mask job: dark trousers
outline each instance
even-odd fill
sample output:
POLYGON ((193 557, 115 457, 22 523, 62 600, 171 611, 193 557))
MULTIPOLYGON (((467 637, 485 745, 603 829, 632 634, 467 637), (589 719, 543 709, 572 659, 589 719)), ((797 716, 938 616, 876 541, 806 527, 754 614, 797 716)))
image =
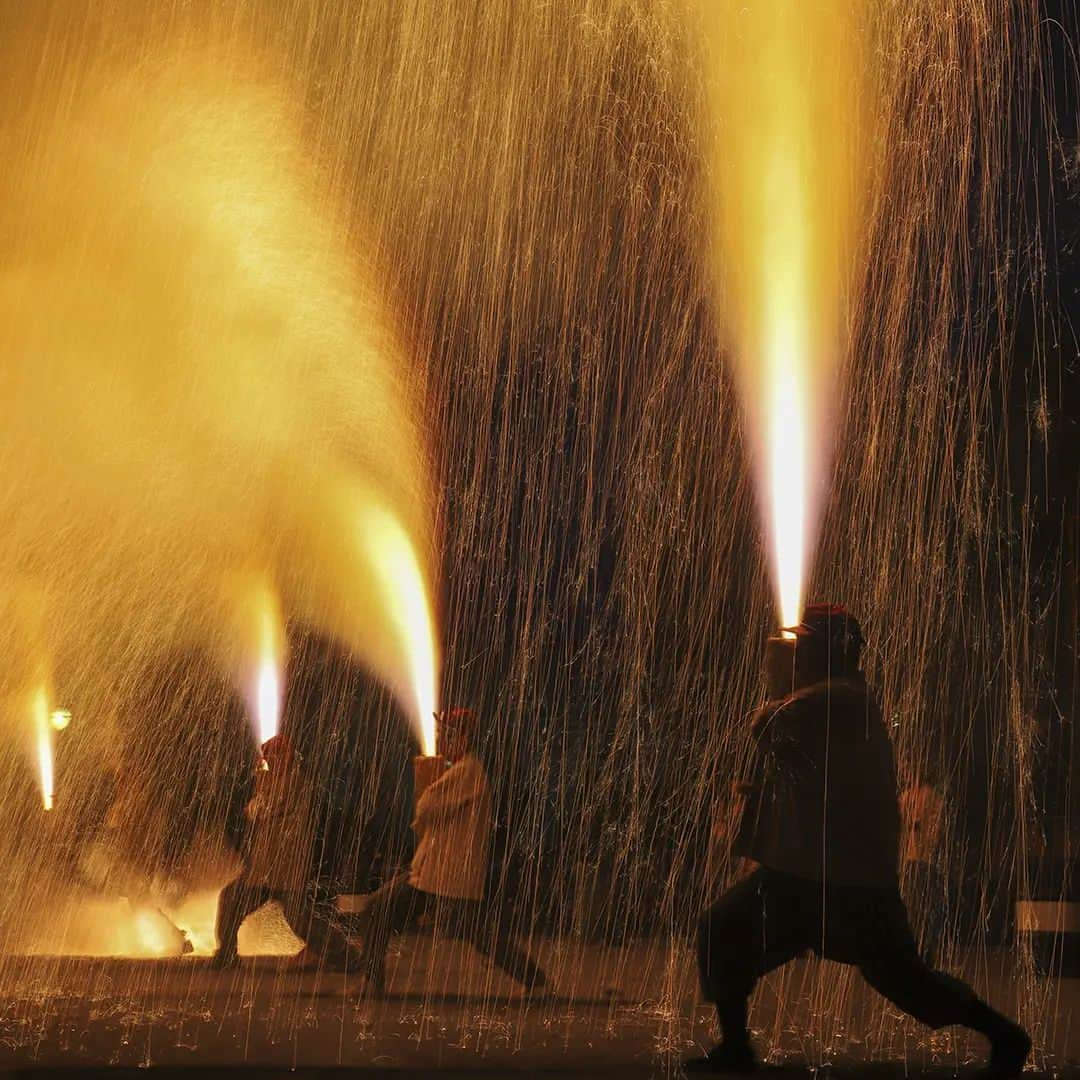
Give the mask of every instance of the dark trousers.
POLYGON ((946 934, 948 884, 943 874, 935 867, 923 862, 908 863, 904 870, 905 886, 903 894, 908 911, 912 914, 916 936, 922 956, 932 963, 942 955, 946 934))
POLYGON ((467 942, 528 989, 545 984, 545 974, 526 953, 516 946, 493 913, 482 902, 437 896, 414 888, 404 876, 386 883, 372 894, 365 912, 365 935, 362 968, 373 986, 381 990, 385 988, 385 958, 391 934, 414 928, 425 913, 433 916, 437 931, 467 942))
POLYGON ((871 986, 905 1012, 933 1028, 966 1023, 978 999, 965 983, 929 968, 920 958, 898 889, 842 886, 830 886, 761 868, 737 884, 701 916, 697 951, 704 995, 720 1012, 743 1009, 759 977, 808 951, 844 963, 856 965, 871 986))
POLYGON ((251 883, 241 877, 226 887, 219 898, 216 927, 219 955, 227 958, 236 957, 238 933, 243 920, 270 901, 279 901, 287 922, 296 935, 305 941, 307 948, 324 959, 330 966, 344 967, 351 954, 351 947, 345 934, 332 920, 330 914, 322 909, 307 892, 277 890, 265 885, 251 883))

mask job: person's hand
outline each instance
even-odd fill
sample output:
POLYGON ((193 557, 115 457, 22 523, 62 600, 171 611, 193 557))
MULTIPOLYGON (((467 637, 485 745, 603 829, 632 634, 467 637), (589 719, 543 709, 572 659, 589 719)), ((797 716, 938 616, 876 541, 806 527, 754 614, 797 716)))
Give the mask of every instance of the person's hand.
POLYGON ((444 757, 436 755, 432 756, 419 755, 413 758, 414 774, 414 800, 418 804, 425 791, 446 771, 447 763, 444 757))

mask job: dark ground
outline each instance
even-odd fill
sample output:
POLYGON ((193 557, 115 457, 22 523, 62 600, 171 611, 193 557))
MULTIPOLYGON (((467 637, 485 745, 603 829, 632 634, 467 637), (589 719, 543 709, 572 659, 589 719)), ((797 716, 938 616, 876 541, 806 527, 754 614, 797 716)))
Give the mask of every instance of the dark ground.
MULTIPOLYGON (((637 943, 620 950, 545 941, 538 949, 557 988, 552 997, 530 1000, 468 949, 422 936, 401 941, 393 959, 388 1000, 362 1001, 358 978, 298 971, 279 958, 248 959, 238 972, 216 973, 203 958, 167 961, 9 958, 4 962, 0 995, 0 1070, 48 1075, 131 1074, 152 1065, 163 1076, 336 1077, 360 1067, 366 1074, 472 1076, 661 1076, 677 1074, 678 1060, 713 1041, 711 1016, 698 1000, 690 954, 658 943, 637 943)), ((837 1077, 940 1077, 969 1074, 983 1061, 979 1039, 955 1032, 930 1033, 901 1018, 842 968, 805 960, 767 981, 758 994, 752 1019, 759 1051, 769 1061, 764 1076, 804 1076, 822 1066, 837 1077)), ((1043 1075, 1080 1075, 1080 1037, 1072 1021, 1080 1001, 1080 982, 1018 979, 1007 971, 1011 958, 972 953, 963 964, 968 976, 998 1006, 1021 1011, 1039 1046, 1036 1064, 1043 1075)))

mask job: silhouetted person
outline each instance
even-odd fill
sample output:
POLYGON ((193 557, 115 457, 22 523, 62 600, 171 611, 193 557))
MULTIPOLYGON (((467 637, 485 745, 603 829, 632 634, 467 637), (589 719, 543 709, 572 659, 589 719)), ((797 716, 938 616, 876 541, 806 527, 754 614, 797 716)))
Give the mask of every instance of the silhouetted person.
POLYGON ((237 963, 237 934, 246 917, 270 901, 278 901, 291 928, 306 944, 300 963, 322 963, 338 970, 346 966, 351 950, 347 937, 315 902, 310 882, 314 842, 312 792, 289 741, 280 734, 263 744, 263 761, 255 776, 255 793, 246 810, 248 826, 241 852, 245 866, 240 876, 223 890, 219 900, 216 926, 218 947, 214 962, 220 967, 237 963))
MULTIPOLYGON (((457 708, 440 714, 437 734, 439 756, 453 763, 417 797, 413 827, 418 842, 409 872, 388 882, 371 895, 367 909, 363 969, 367 977, 367 991, 376 997, 385 994, 385 960, 390 934, 412 928, 425 913, 432 916, 439 930, 467 941, 528 989, 545 985, 545 974, 505 933, 498 919, 483 902, 493 821, 488 780, 482 763, 473 752, 474 714, 457 708)), ((438 766, 438 760, 417 759, 438 766)))
POLYGON ((750 1072, 757 1066, 747 1027, 748 1001, 759 977, 810 950, 830 959, 857 966, 870 985, 904 1011, 933 1028, 960 1024, 984 1034, 992 1044, 988 1076, 1009 1077, 1020 1072, 1032 1045, 1024 1030, 980 1000, 965 983, 929 968, 919 956, 898 886, 899 813, 892 748, 877 703, 859 667, 863 638, 857 622, 841 608, 813 605, 796 629, 794 692, 767 702, 752 719, 756 763, 732 850, 757 866, 702 915, 699 925, 699 968, 705 996, 716 1008, 724 1040, 705 1057, 686 1064, 691 1071, 750 1072))

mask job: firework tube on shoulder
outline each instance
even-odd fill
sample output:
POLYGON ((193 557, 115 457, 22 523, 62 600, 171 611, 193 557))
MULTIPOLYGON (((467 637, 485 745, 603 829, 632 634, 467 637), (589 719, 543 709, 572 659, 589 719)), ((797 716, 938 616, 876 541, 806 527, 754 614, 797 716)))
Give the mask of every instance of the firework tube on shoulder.
POLYGON ((445 773, 451 763, 459 757, 462 744, 471 744, 475 726, 475 716, 471 709, 459 708, 447 708, 435 713, 436 753, 432 755, 417 755, 414 759, 414 798, 418 801, 426 790, 445 773))

